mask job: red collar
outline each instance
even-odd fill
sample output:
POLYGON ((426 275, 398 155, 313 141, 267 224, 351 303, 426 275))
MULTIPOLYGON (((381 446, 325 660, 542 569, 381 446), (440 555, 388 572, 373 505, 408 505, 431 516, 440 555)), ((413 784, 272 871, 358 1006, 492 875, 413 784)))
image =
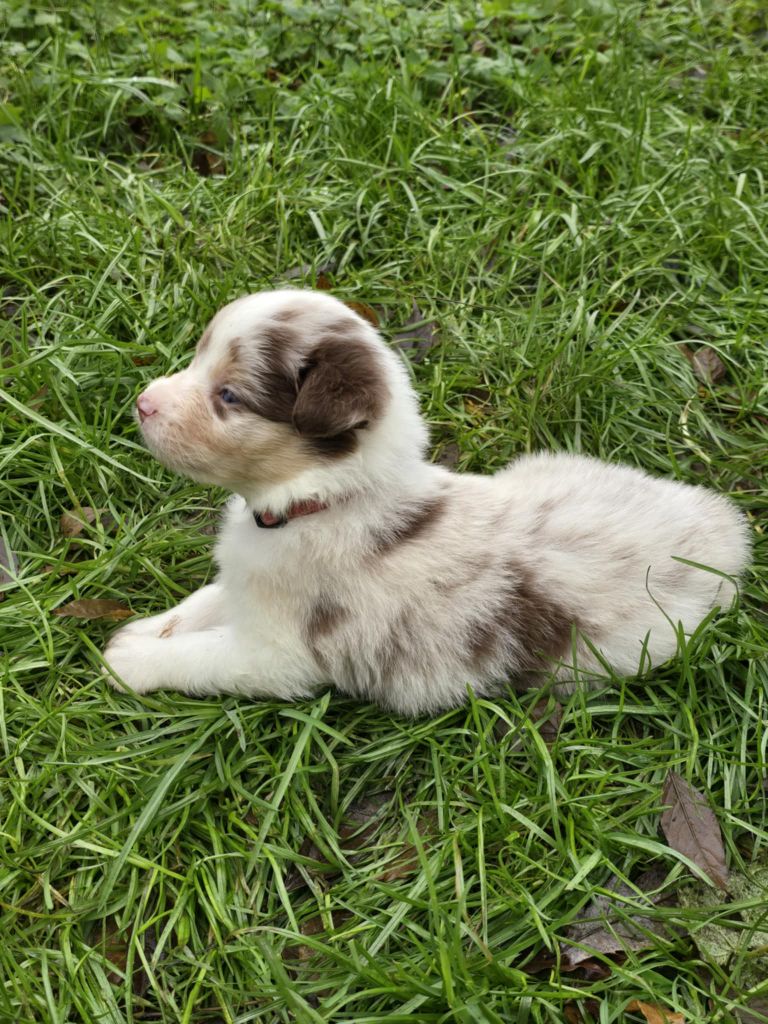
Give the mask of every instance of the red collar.
POLYGON ((260 512, 253 511, 253 517, 258 527, 269 529, 285 526, 289 520, 325 510, 329 506, 317 500, 308 499, 308 500, 293 502, 281 518, 268 511, 260 512))

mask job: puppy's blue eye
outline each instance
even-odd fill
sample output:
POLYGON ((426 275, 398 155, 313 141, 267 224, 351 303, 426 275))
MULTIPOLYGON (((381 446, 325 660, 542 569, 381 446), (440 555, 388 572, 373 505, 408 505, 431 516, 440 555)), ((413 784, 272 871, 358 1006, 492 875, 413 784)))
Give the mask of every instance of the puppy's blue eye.
POLYGON ((239 404, 240 400, 231 390, 225 387, 219 391, 219 397, 225 404, 239 404))

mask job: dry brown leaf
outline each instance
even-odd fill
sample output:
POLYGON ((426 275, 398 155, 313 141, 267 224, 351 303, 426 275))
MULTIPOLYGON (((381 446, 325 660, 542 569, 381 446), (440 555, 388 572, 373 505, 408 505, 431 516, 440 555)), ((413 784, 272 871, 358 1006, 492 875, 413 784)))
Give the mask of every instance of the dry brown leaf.
POLYGON ((113 621, 123 620, 133 615, 133 612, 120 602, 109 599, 77 599, 55 610, 54 614, 63 617, 72 617, 86 619, 107 619, 113 621))
POLYGON ((314 287, 319 290, 330 291, 333 286, 331 279, 322 269, 317 275, 315 280, 314 287))
POLYGON ((354 301, 350 301, 345 303, 348 307, 368 322, 373 326, 378 329, 380 325, 380 319, 374 308, 367 304, 354 301))
POLYGON ((593 981, 598 980, 605 980, 611 977, 611 968, 607 965, 594 960, 587 959, 575 964, 570 963, 564 959, 559 959, 556 955, 545 950, 519 968, 529 974, 535 974, 556 969, 563 973, 572 973, 581 980, 593 981))
POLYGON ((649 1003, 639 1000, 632 1000, 625 1009, 629 1012, 640 1012, 645 1018, 648 1024, 684 1024, 685 1017, 682 1013, 671 1011, 655 1003, 649 1003))
POLYGON ((726 375, 727 371, 726 367, 715 350, 707 346, 703 346, 694 352, 692 360, 692 366, 694 374, 701 382, 708 384, 715 383, 723 379, 726 375))
POLYGON ((679 343, 678 348, 691 365, 694 374, 696 378, 706 384, 716 383, 724 378, 727 373, 727 368, 715 350, 705 344, 693 351, 686 343, 679 343))
MULTIPOLYGON (((395 795, 392 790, 368 795, 352 803, 348 808, 338 830, 339 847, 352 863, 359 862, 365 847, 379 829, 384 819, 384 810, 391 802, 395 795)), ((328 877, 338 874, 337 870, 329 863, 311 837, 307 836, 302 843, 299 852, 301 856, 315 862, 315 865, 303 865, 303 871, 311 877, 328 877)), ((289 892, 301 887, 306 882, 298 866, 294 866, 286 875, 284 885, 289 892)))
POLYGON ((572 969, 591 959, 595 952, 610 955, 622 954, 630 950, 641 950, 653 945, 653 936, 663 934, 663 924, 638 912, 627 901, 642 902, 636 888, 646 895, 649 907, 669 902, 669 897, 656 892, 666 876, 661 870, 651 870, 640 876, 632 887, 613 879, 604 886, 613 894, 597 896, 585 907, 579 919, 573 922, 566 931, 567 941, 561 943, 562 964, 568 965, 562 969, 572 969))
POLYGON ((96 518, 96 512, 91 506, 83 506, 83 507, 64 512, 60 519, 60 526, 62 534, 67 537, 76 537, 82 532, 86 525, 94 523, 96 518))
POLYGON ((597 1000, 588 998, 581 1001, 588 1018, 582 1014, 575 1000, 569 1000, 564 1004, 563 1013, 566 1021, 570 1024, 580 1024, 587 1019, 593 1019, 598 1020, 600 1015, 600 1005, 597 1000))
POLYGON ((553 707, 549 709, 549 702, 547 698, 541 698, 531 709, 530 715, 533 722, 540 723, 539 732, 547 747, 551 748, 557 739, 563 721, 563 710, 559 702, 555 702, 553 707))
POLYGON ((340 845, 345 854, 363 849, 378 831, 383 821, 385 808, 389 806, 395 796, 394 791, 384 791, 368 796, 350 805, 339 828, 340 845))
POLYGON ((734 1007, 733 1014, 741 1024, 763 1024, 768 1018, 768 998, 764 998, 757 996, 747 1000, 743 1005, 734 1007))
MULTIPOLYGON (((312 958, 317 952, 311 944, 299 944, 286 946, 283 952, 283 960, 296 961, 304 963, 312 958)), ((320 915, 316 915, 311 918, 304 920, 300 926, 300 932, 302 936, 311 937, 324 934, 327 930, 324 918, 320 915)), ((335 932, 354 916, 350 911, 342 910, 329 911, 331 926, 330 932, 335 932)))
POLYGON ((420 362, 429 354, 430 350, 440 342, 440 338, 437 324, 433 321, 427 321, 414 300, 411 315, 404 325, 402 329, 395 333, 392 339, 393 344, 408 353, 413 361, 420 362))
POLYGON ((720 826, 715 815, 708 805, 704 796, 676 772, 670 771, 665 782, 661 801, 666 807, 661 816, 661 827, 670 846, 696 864, 712 882, 722 890, 726 890, 728 883, 728 871, 725 860, 725 854, 720 826))
POLYGON ((214 175, 224 175, 226 171, 226 164, 221 154, 214 151, 210 148, 219 145, 219 139, 214 132, 206 131, 199 138, 201 145, 195 148, 192 154, 192 164, 194 168, 201 176, 206 177, 214 175))
MULTIPOLYGON (((115 919, 111 918, 105 922, 101 946, 104 957, 119 970, 109 971, 107 977, 111 984, 118 986, 122 985, 128 962, 129 941, 121 931, 115 919)), ((134 996, 143 996, 149 988, 150 982, 138 955, 134 960, 131 981, 131 988, 134 996)), ((154 929, 150 926, 140 936, 148 959, 154 953, 157 944, 154 929)))

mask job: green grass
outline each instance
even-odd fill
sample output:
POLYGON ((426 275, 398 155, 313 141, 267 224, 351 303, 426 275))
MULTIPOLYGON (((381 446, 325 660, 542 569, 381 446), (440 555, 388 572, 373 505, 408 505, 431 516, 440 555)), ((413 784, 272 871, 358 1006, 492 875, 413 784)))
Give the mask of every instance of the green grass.
POLYGON ((765 5, 754 0, 654 3, 313 3, 4 3, 0 47, 0 533, 18 568, 1 588, 0 791, 0 1022, 90 1022, 555 1022, 594 1012, 603 1023, 639 1019, 625 1010, 633 998, 661 1004, 693 1021, 730 1021, 759 981, 748 939, 730 964, 710 963, 691 940, 713 909, 650 908, 668 930, 618 962, 597 954, 592 973, 534 968, 613 873, 632 880, 653 865, 671 896, 686 871, 659 834, 662 782, 672 767, 709 795, 736 873, 763 855, 768 840, 766 523, 768 446, 768 85, 765 5), (755 559, 739 608, 716 620, 648 681, 625 680, 564 703, 562 726, 554 742, 530 713, 538 695, 512 693, 429 720, 407 722, 329 695, 295 706, 116 694, 100 679, 98 653, 113 625, 55 616, 56 608, 78 597, 120 599, 140 615, 160 611, 210 578, 210 531, 224 495, 171 477, 142 450, 129 410, 137 392, 151 377, 183 364, 209 315, 235 295, 288 282, 313 286, 322 267, 339 297, 375 305, 392 337, 417 305, 439 329, 440 344, 412 366, 439 455, 455 442, 460 470, 493 471, 521 451, 549 448, 586 452, 732 493, 755 527, 755 559), (716 350, 727 374, 713 385, 696 379, 679 343, 716 350), (81 505, 110 512, 75 538, 62 535, 60 515, 81 505))

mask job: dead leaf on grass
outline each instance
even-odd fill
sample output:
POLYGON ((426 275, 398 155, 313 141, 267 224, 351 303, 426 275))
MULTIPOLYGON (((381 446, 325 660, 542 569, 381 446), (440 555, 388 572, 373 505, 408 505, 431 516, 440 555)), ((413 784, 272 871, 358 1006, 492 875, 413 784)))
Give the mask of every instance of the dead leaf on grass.
MULTIPOLYGON (((334 910, 327 913, 330 918, 331 929, 328 929, 324 917, 319 914, 307 919, 300 924, 300 934, 305 937, 312 937, 340 930, 343 925, 353 917, 352 912, 345 910, 334 910)), ((283 954, 283 960, 305 963, 311 959, 318 951, 310 944, 297 943, 285 947, 283 954)))
POLYGON ((645 1018, 648 1024, 684 1024, 685 1017, 682 1013, 672 1011, 655 1003, 649 1003, 639 1000, 632 1000, 625 1009, 629 1012, 640 1012, 645 1018))
POLYGON ((112 621, 117 621, 125 619, 133 615, 133 612, 120 602, 109 599, 78 599, 56 609, 53 614, 63 617, 72 617, 86 619, 106 619, 112 621))
POLYGON ((416 362, 421 362, 441 340, 437 324, 433 321, 427 321, 414 299, 412 303, 412 313, 402 328, 393 335, 392 342, 395 346, 408 353, 411 359, 416 362))
POLYGON ((734 1007, 733 1011, 733 1015, 739 1020, 740 1024, 764 1024, 768 1019, 768 998, 757 996, 747 1000, 743 1005, 734 1007))
POLYGON ((83 506, 80 508, 64 512, 60 519, 60 525, 62 534, 66 537, 76 537, 82 532, 86 525, 94 524, 96 517, 96 511, 90 506, 83 506))
POLYGON ((352 310, 374 327, 378 329, 380 325, 380 319, 375 309, 368 304, 354 301, 344 303, 352 310))
MULTIPOLYGON (((385 809, 391 802, 395 794, 388 790, 377 793, 369 794, 354 802, 347 808, 338 830, 339 848, 352 864, 360 858, 356 851, 362 851, 370 841, 383 823, 385 809)), ((329 863, 311 837, 307 836, 302 843, 299 852, 302 857, 315 862, 314 865, 303 865, 304 871, 311 877, 335 875, 339 872, 329 863)), ((287 873, 284 884, 289 892, 301 887, 305 881, 297 864, 287 873)))
MULTIPOLYGON (((373 841, 385 824, 390 826, 394 823, 384 813, 395 797, 394 791, 383 791, 368 795, 350 805, 338 829, 338 844, 341 852, 350 864, 360 866, 370 859, 378 860, 382 852, 373 841), (373 856, 369 851, 374 846, 373 856)), ((408 877, 419 869, 418 851, 415 844, 403 842, 398 846, 387 838, 386 852, 392 855, 375 877, 377 881, 392 882, 408 877)), ((303 864, 303 871, 313 878, 332 878, 339 874, 338 869, 329 863, 311 837, 306 837, 299 852, 302 857, 315 862, 311 865, 303 864)), ((289 892, 301 887, 305 882, 301 869, 296 865, 286 874, 284 885, 289 892)), ((420 836, 428 836, 434 832, 435 820, 433 815, 426 813, 419 816, 416 822, 416 828, 420 836)))
MULTIPOLYGON (((107 978, 112 985, 118 986, 123 984, 123 980, 128 964, 129 941, 119 927, 115 918, 105 921, 101 946, 104 957, 119 970, 107 972, 107 978)), ((139 956, 135 956, 133 963, 133 970, 130 982, 133 996, 143 996, 150 987, 150 981, 139 956)), ((155 951, 157 943, 154 928, 150 926, 142 932, 140 938, 147 958, 149 959, 155 951)))
MULTIPOLYGON (((585 1021, 585 1017, 580 1010, 575 1000, 569 1000, 564 1005, 563 1010, 564 1016, 568 1024, 580 1024, 585 1021)), ((600 1004, 598 1000, 590 998, 586 998, 581 1000, 583 1007, 588 1019, 598 1020, 600 1016, 600 1004)))
MULTIPOLYGON (((562 725, 563 715, 563 708, 556 700, 550 708, 550 699, 541 697, 531 708, 529 714, 531 722, 539 724, 539 733, 546 746, 551 749, 557 738, 562 725)), ((504 719, 499 718, 494 725, 494 736, 501 741, 513 728, 504 719)), ((516 751, 522 748, 523 742, 523 735, 519 735, 510 745, 510 751, 516 751)))
POLYGON ((655 869, 642 874, 632 887, 613 878, 605 886, 611 894, 597 896, 585 907, 579 919, 573 922, 566 931, 567 940, 561 944, 562 962, 573 968, 591 959, 595 952, 608 956, 651 947, 654 943, 654 936, 662 935, 664 930, 662 923, 643 914, 637 904, 645 902, 651 907, 669 902, 669 896, 657 891, 665 878, 665 872, 655 869), (644 895, 638 896, 637 889, 644 895))
POLYGON ((589 959, 572 964, 545 949, 519 969, 528 974, 536 974, 556 969, 563 973, 574 974, 578 979, 587 981, 606 980, 611 977, 612 971, 608 965, 589 959))
POLYGON ((563 715, 563 708, 556 700, 551 708, 548 698, 542 698, 531 708, 530 715, 532 722, 540 723, 539 732, 547 747, 551 748, 557 739, 562 725, 563 715))
POLYGON ((60 526, 62 534, 66 537, 73 538, 79 536, 87 525, 91 525, 98 520, 104 529, 108 530, 116 526, 116 521, 110 512, 105 509, 95 509, 90 506, 82 506, 82 507, 65 511, 60 518, 60 526))
MULTIPOLYGON (((289 269, 279 275, 284 280, 288 280, 307 279, 313 272, 313 268, 312 264, 304 263, 289 269)), ((336 264, 335 262, 328 262, 318 267, 316 272, 319 278, 327 280, 327 275, 334 271, 336 264)))
POLYGON ((725 854, 720 827, 716 817, 702 794, 676 772, 670 771, 665 782, 662 801, 666 808, 661 815, 661 827, 670 846, 696 864, 711 881, 722 890, 726 890, 728 885, 728 871, 725 861, 725 854))
POLYGON ((191 163, 194 169, 203 177, 226 175, 226 166, 223 156, 212 148, 219 145, 219 140, 215 132, 206 131, 199 138, 200 145, 193 150, 191 163))
POLYGON ((384 811, 391 803, 395 797, 395 792, 389 790, 367 796, 350 805, 339 828, 340 846, 345 854, 365 848, 381 826, 384 816, 384 811))
POLYGON ((717 383, 727 375, 727 368, 715 350, 709 346, 703 345, 694 350, 684 343, 678 345, 681 352, 691 365, 694 374, 697 379, 706 384, 717 383))

